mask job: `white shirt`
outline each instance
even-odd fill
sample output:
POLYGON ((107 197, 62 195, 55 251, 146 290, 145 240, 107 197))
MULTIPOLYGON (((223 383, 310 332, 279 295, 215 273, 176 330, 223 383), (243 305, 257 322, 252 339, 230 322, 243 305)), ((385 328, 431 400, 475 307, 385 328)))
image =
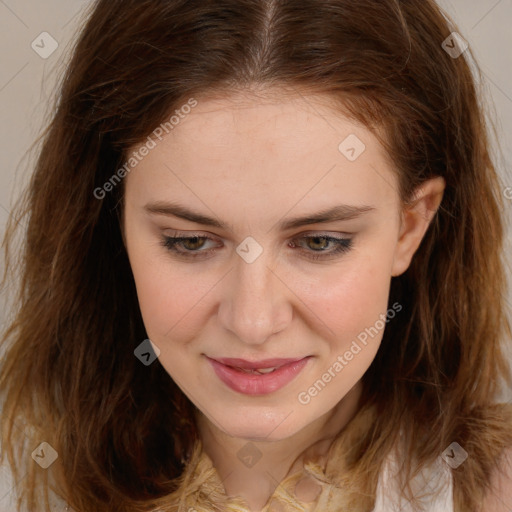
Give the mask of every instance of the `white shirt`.
MULTIPOLYGON (((424 469, 411 481, 411 488, 415 497, 426 496, 418 502, 424 507, 425 512, 453 512, 453 481, 451 469, 442 458, 438 457, 434 463, 424 469)), ((380 475, 378 481, 375 506, 373 512, 413 512, 413 508, 407 499, 400 496, 400 486, 396 475, 399 467, 396 455, 388 458, 380 475)))

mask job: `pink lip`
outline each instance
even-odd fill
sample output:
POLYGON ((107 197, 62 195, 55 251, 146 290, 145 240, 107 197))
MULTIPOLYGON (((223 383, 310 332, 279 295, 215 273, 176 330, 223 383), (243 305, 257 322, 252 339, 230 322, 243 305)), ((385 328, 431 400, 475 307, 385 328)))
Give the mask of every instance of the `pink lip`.
POLYGON ((213 360, 215 360, 227 366, 245 369, 258 369, 265 368, 278 367, 301 360, 302 358, 294 358, 296 359, 288 358, 289 359, 277 358, 269 359, 251 362, 246 360, 234 358, 218 358, 213 360))
POLYGON ((235 391, 245 394, 252 395, 259 395, 271 393, 283 387, 297 376, 307 363, 310 357, 306 357, 301 359, 269 359, 262 361, 254 362, 250 362, 240 359, 224 359, 215 360, 207 357, 218 377, 228 386, 235 391), (233 365, 242 368, 250 369, 278 367, 275 371, 265 374, 248 374, 231 366, 233 365))

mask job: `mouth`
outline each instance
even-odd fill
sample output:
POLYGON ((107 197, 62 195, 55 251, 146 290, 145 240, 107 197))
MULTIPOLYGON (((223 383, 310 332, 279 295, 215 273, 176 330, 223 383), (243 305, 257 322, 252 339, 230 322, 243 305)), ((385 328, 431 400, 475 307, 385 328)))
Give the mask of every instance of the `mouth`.
POLYGON ((303 357, 296 358, 275 358, 256 361, 248 361, 243 359, 233 358, 218 358, 214 360, 224 365, 237 370, 249 373, 258 373, 263 374, 270 373, 281 367, 297 362, 305 358, 303 357))
POLYGON ((207 357, 214 371, 221 381, 233 390, 243 394, 254 395, 261 395, 270 393, 282 388, 297 376, 307 364, 311 356, 300 358, 278 359, 269 359, 262 361, 249 361, 238 359, 231 359, 223 358, 215 359, 207 357))

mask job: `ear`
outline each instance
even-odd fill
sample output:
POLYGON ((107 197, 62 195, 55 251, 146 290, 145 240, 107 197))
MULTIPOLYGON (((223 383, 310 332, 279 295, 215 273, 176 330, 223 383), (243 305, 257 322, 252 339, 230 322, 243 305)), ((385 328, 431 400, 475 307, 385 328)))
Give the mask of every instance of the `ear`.
POLYGON ((391 276, 396 276, 400 275, 406 271, 427 230, 441 203, 446 185, 444 178, 440 177, 436 177, 425 182, 416 189, 413 195, 413 199, 404 205, 401 217, 401 221, 400 230, 394 257, 391 276))

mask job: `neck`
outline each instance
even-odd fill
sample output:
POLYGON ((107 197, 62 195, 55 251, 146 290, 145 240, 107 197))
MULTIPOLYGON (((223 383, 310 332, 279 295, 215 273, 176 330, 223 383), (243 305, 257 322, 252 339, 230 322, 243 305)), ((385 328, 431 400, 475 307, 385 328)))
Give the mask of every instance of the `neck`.
POLYGON ((265 506, 279 484, 282 480, 300 470, 305 459, 315 459, 325 468, 326 457, 333 440, 355 415, 359 409, 362 384, 360 380, 333 409, 290 437, 276 441, 251 441, 244 439, 229 436, 206 418, 201 412, 197 411, 197 421, 199 433, 205 452, 211 459, 219 475, 228 496, 241 496, 248 504, 252 511, 259 511, 265 506), (251 445, 244 463, 238 458, 238 451, 251 445), (251 465, 251 450, 262 455, 255 465, 251 465))

